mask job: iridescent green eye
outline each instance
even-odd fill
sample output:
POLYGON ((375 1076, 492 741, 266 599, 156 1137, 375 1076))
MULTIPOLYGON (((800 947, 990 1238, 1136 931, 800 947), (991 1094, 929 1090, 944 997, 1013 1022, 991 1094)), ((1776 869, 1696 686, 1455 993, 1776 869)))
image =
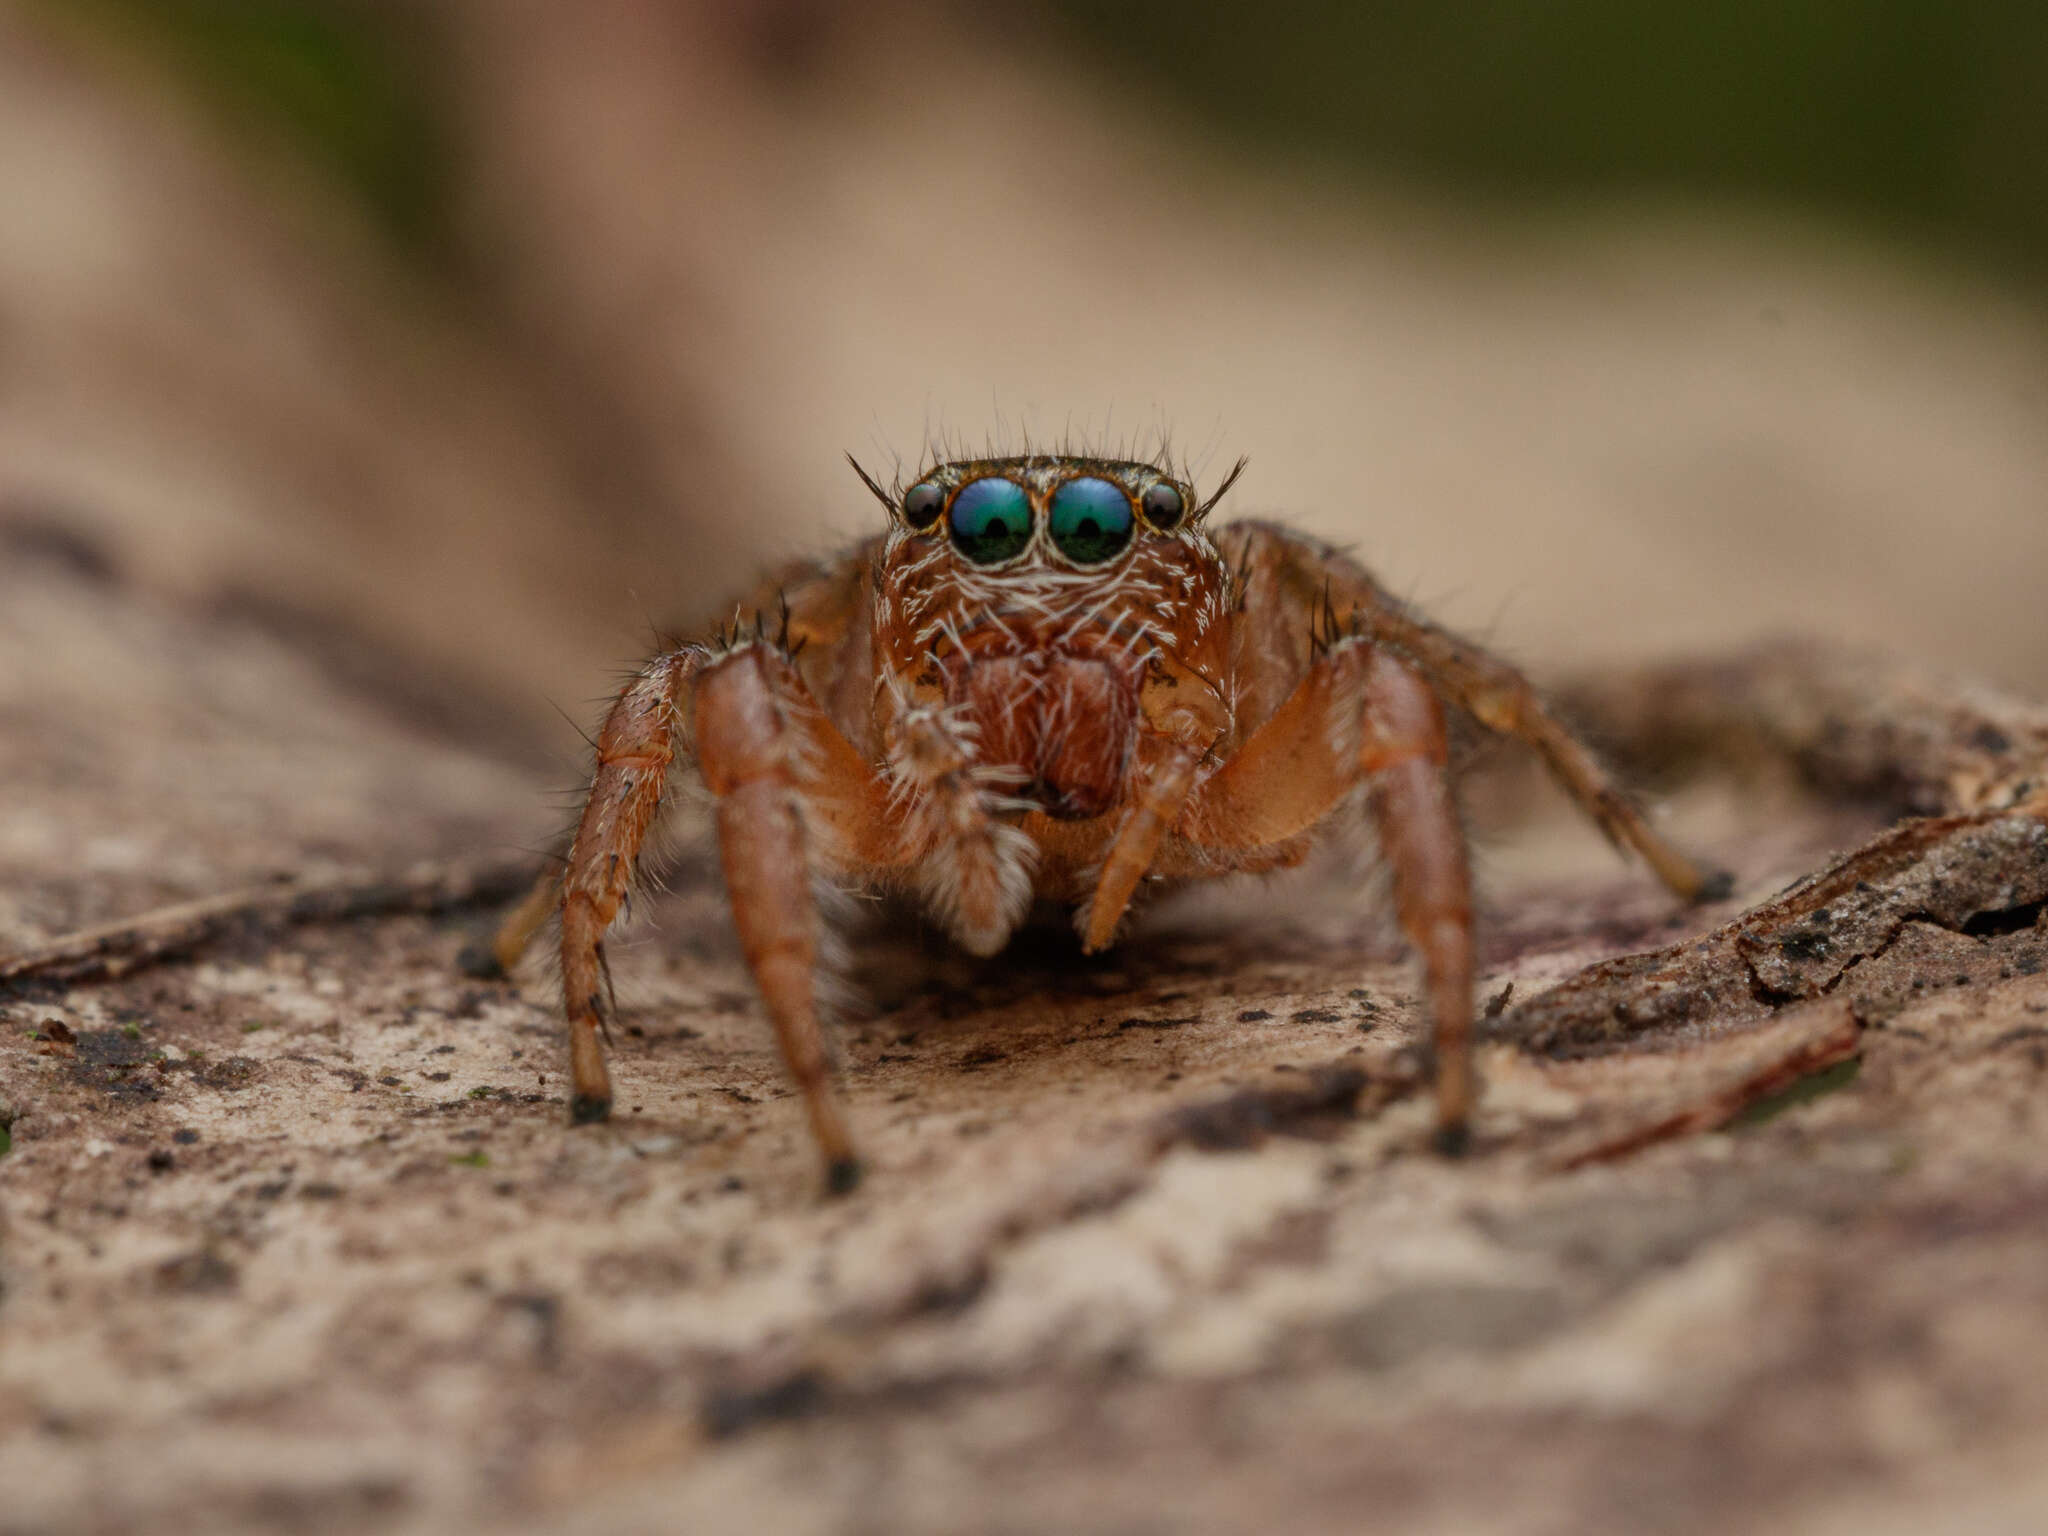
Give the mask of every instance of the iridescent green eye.
POLYGON ((952 543, 972 562, 983 565, 999 564, 1019 554, 1030 540, 1032 516, 1028 495, 1018 483, 997 476, 970 481, 955 494, 949 516, 952 543))
POLYGON ((1142 500, 1144 515, 1151 525, 1162 530, 1167 530, 1177 526, 1185 511, 1185 502, 1181 492, 1172 484, 1160 480, 1145 491, 1142 500))
POLYGON ((926 481, 913 486, 903 497, 901 508, 905 520, 913 529, 922 530, 929 528, 937 519, 944 503, 944 493, 939 485, 926 481))
POLYGON ((1096 564, 1112 558, 1128 546, 1135 522, 1130 497, 1120 486, 1103 478, 1081 477, 1062 483, 1050 502, 1049 527, 1054 542, 1067 558, 1079 564, 1096 564))

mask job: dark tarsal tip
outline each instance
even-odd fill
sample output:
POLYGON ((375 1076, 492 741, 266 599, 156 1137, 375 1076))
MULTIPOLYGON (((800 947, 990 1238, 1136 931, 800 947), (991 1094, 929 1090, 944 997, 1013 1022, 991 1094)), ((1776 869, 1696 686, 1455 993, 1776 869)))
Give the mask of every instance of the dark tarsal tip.
POLYGON ((1691 898, 1696 905, 1723 900, 1732 895, 1735 887, 1735 877, 1732 871, 1721 869, 1704 871, 1700 886, 1691 898))
POLYGON ((462 974, 472 979, 493 981, 506 979, 504 967, 490 944, 482 939, 477 939, 465 944, 458 953, 456 964, 462 974))

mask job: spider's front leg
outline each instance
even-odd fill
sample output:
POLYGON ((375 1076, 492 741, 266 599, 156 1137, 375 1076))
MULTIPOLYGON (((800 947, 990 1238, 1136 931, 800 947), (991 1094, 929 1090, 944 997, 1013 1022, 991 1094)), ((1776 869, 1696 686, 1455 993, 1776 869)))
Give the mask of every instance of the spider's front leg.
POLYGON ((1315 661, 1302 681, 1228 763, 1194 792, 1174 829, 1197 847, 1242 852, 1280 845, 1308 830, 1359 784, 1366 784, 1383 852, 1393 869, 1400 925, 1422 962, 1430 1008, 1440 1148, 1454 1153, 1465 1146, 1474 1094, 1469 1041, 1474 985, 1473 919, 1464 835, 1449 784, 1444 710, 1425 678, 1392 654, 1353 638, 1332 646, 1315 661))
POLYGON ((828 1188, 841 1192, 857 1182, 860 1166, 831 1088, 815 1000, 819 924, 810 882, 819 865, 894 862, 883 788, 858 754, 817 708, 785 656, 762 641, 717 654, 696 646, 660 657, 620 694, 598 738, 598 766, 562 881, 561 961, 570 1036, 574 1120, 583 1123, 607 1118, 612 1100, 600 1037, 608 993, 602 938, 624 899, 644 843, 661 809, 670 770, 692 739, 702 777, 715 798, 722 861, 736 929, 827 1166, 828 1188))

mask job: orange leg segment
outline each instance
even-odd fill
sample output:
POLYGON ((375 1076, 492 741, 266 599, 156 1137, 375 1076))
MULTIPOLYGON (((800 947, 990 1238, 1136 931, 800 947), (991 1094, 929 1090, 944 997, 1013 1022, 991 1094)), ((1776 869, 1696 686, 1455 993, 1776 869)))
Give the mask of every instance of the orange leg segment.
POLYGON ((815 1138, 825 1158, 828 1190, 841 1193, 857 1185, 861 1169, 832 1088, 816 1005, 817 915, 811 889, 812 866, 796 769, 797 733, 785 723, 784 687, 768 654, 758 649, 737 654, 704 674, 696 687, 695 716, 700 765, 707 787, 718 797, 717 824, 729 897, 741 943, 774 1025, 782 1055, 805 1105, 815 1138))
POLYGON ((659 658, 622 692, 598 737, 597 770, 561 883, 561 966, 571 1052, 572 1118, 579 1124, 608 1118, 612 1096, 601 1039, 609 992, 602 938, 621 908, 644 844, 661 808, 668 774, 691 737, 704 781, 715 796, 723 867, 738 934, 827 1165, 828 1189, 844 1192, 858 1181, 859 1165, 831 1086, 814 995, 819 926, 810 881, 820 862, 894 862, 898 843, 886 818, 887 790, 814 704, 784 656, 758 643, 716 657, 696 647, 659 658))
POLYGON ((1469 1042, 1474 986, 1473 922, 1465 841, 1447 776, 1447 747, 1443 711, 1433 691, 1420 676, 1383 651, 1373 654, 1364 683, 1363 708, 1365 727, 1358 762, 1370 786, 1371 804, 1383 852, 1393 869, 1399 922, 1423 965, 1432 1021, 1438 1145, 1447 1154, 1464 1150, 1474 1094, 1469 1042))
POLYGON ((1394 655, 1356 640, 1337 644, 1318 658, 1300 684, 1226 765, 1194 792, 1175 829, 1200 846, 1239 851, 1278 843, 1307 830, 1361 783, 1367 785, 1383 852, 1393 871, 1400 922, 1423 967, 1433 1029, 1439 1146, 1454 1152, 1465 1144, 1474 1092, 1469 1043, 1474 976, 1470 888, 1464 838, 1446 773, 1447 747, 1442 707, 1423 676, 1394 655))
POLYGON ((1163 737, 1147 737, 1139 755, 1139 767, 1133 775, 1138 794, 1117 833, 1099 873, 1092 896, 1082 913, 1083 952, 1096 953, 1109 947, 1139 883, 1152 865, 1162 841, 1175 822, 1189 796, 1201 752, 1163 737))
POLYGON ((1521 739, 1534 748, 1555 778, 1587 812, 1614 846, 1639 855, 1667 887, 1686 900, 1710 900, 1726 894, 1731 883, 1727 874, 1702 869, 1655 831, 1596 759, 1549 710, 1538 693, 1515 668, 1424 618, 1393 597, 1351 558, 1276 524, 1235 524, 1235 554, 1259 595, 1257 610, 1292 626, 1297 615, 1322 613, 1328 630, 1362 639, 1402 657, 1454 704, 1489 730, 1521 739))
POLYGON ((600 1036, 610 996, 602 940, 625 898, 642 845, 660 809, 667 778, 681 735, 680 714, 683 692, 703 661, 703 652, 691 649, 660 656, 621 692, 598 735, 596 772, 562 877, 560 952, 563 992, 570 1037, 573 1122, 583 1125, 609 1118, 612 1094, 600 1036))

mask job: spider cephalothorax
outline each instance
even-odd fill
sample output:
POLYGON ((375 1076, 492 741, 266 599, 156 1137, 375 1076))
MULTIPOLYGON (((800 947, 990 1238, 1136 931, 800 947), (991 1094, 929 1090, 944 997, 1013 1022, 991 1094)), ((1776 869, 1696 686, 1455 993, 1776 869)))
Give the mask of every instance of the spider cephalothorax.
POLYGON ((895 490, 860 476, 889 512, 890 526, 834 563, 778 572, 751 604, 779 621, 664 651, 625 686, 599 734, 594 782, 561 876, 506 925, 500 955, 515 958, 545 909, 558 907, 577 1121, 607 1116, 611 1094, 601 1046, 603 934, 617 914, 676 767, 693 762, 715 799, 722 860, 739 933, 837 1189, 850 1185, 859 1166, 831 1090, 818 1027, 816 875, 911 895, 966 949, 1000 950, 1036 897, 1073 905, 1085 948, 1109 945, 1141 885, 1292 864, 1363 789, 1394 879, 1401 924, 1422 960, 1434 1032, 1440 1141, 1462 1143, 1472 1098, 1466 1039, 1472 1004, 1471 910, 1463 840, 1445 773, 1444 702, 1532 744, 1613 841, 1642 855, 1675 891, 1695 897, 1708 882, 1655 835, 1515 671, 1396 603, 1347 556, 1271 522, 1205 526, 1235 469, 1204 503, 1163 464, 1063 454, 945 461, 895 490))
POLYGON ((1061 820, 1098 818, 1115 806, 1140 717, 1160 725, 1169 710, 1198 710, 1206 723, 1223 724, 1221 638, 1229 576, 1186 486, 1148 464, 1040 457, 947 464, 921 479, 892 508, 899 524, 885 542, 877 565, 876 621, 889 711, 937 707, 953 711, 977 737, 983 767, 1017 775, 1016 797, 1061 820), (1190 705, 1183 690, 1203 696, 1190 705))
MULTIPOLYGON (((1084 903, 1086 867, 1102 858, 1136 766, 1198 761, 1228 729, 1226 630, 1231 578, 1188 485, 1149 463, 1063 456, 968 460, 936 466, 899 497, 875 488, 894 518, 874 561, 875 727, 899 749, 887 759, 897 784, 915 789, 941 776, 940 763, 964 764, 993 820, 984 837, 926 837, 909 879, 960 944, 980 954, 1001 948, 1035 893, 1084 903)), ((951 790, 922 797, 928 814, 958 819, 958 797, 951 790)))

